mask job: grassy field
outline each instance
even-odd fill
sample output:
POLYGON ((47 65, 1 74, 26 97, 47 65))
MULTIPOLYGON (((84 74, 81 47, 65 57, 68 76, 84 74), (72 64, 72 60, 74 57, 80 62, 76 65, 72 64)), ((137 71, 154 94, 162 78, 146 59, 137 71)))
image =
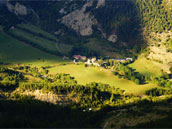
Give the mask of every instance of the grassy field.
POLYGON ((157 86, 153 84, 139 85, 138 85, 131 81, 124 79, 120 79, 116 76, 114 76, 112 72, 110 70, 102 69, 104 68, 92 67, 86 67, 83 65, 77 65, 71 64, 69 65, 63 65, 52 68, 49 69, 51 74, 62 73, 67 73, 74 77, 78 82, 80 84, 86 84, 92 82, 99 82, 107 84, 109 84, 112 86, 116 86, 114 87, 122 89, 129 93, 132 93, 137 95, 141 95, 145 94, 145 91, 155 87, 157 86))
POLYGON ((13 38, 12 38, 1 31, 0 32, 0 49, 1 47, 0 54, 0 62, 15 63, 32 64, 41 66, 40 65, 46 66, 44 65, 51 65, 53 64, 67 62, 65 61, 64 61, 59 57, 48 54, 30 46, 13 38))
MULTIPOLYGON (((32 29, 29 30, 29 32, 16 28, 14 30, 10 30, 9 32, 14 35, 18 37, 22 37, 21 38, 33 43, 36 45, 40 45, 39 46, 46 49, 47 50, 54 52, 60 52, 62 54, 69 55, 67 54, 71 51, 72 47, 71 45, 63 44, 57 42, 59 41, 52 41, 38 35, 34 35, 33 33, 28 33, 33 31, 35 33, 36 30, 32 29)), ((56 37, 52 38, 50 37, 53 36, 52 37, 54 36, 50 34, 46 32, 42 31, 39 29, 38 28, 38 32, 41 31, 40 33, 43 35, 47 35, 45 36, 51 39, 54 39, 56 37)), ((25 27, 26 30, 29 26, 27 28, 25 24, 26 29, 25 27)))
POLYGON ((131 67, 135 69, 136 69, 136 71, 142 74, 149 75, 154 75, 152 76, 156 75, 160 75, 162 73, 161 70, 161 68, 162 70, 164 66, 160 64, 146 59, 145 57, 141 56, 135 61, 135 62, 129 65, 131 67))
POLYGON ((33 42, 36 44, 37 44, 42 47, 52 51, 57 51, 56 44, 56 43, 45 39, 34 35, 21 30, 16 28, 17 29, 11 30, 10 29, 10 33, 11 33, 15 35, 23 38, 28 41, 33 42))
POLYGON ((57 38, 53 35, 50 34, 45 31, 44 31, 41 29, 33 25, 29 24, 18 24, 20 25, 16 25, 19 27, 30 31, 37 34, 40 34, 48 38, 55 40, 57 40, 57 38))

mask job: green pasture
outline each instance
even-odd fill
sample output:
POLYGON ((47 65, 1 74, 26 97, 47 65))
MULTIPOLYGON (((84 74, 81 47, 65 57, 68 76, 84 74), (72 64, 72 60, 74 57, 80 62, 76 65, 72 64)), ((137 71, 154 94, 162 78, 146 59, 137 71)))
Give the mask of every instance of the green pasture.
POLYGON ((22 37, 21 38, 33 43, 36 45, 42 46, 41 47, 53 52, 57 51, 63 54, 68 55, 69 52, 71 51, 72 47, 71 45, 63 44, 53 41, 45 39, 44 37, 38 36, 31 33, 29 33, 26 31, 20 30, 22 29, 15 28, 14 30, 10 30, 10 34, 11 33, 16 36, 18 37, 22 37))
POLYGON ((11 30, 10 29, 10 33, 11 33, 19 37, 23 38, 28 41, 33 42, 33 43, 38 45, 49 50, 53 51, 57 51, 56 44, 56 43, 45 39, 41 37, 36 36, 30 33, 28 33, 19 29, 15 28, 17 29, 11 30))
POLYGON ((1 31, 0 32, 0 49, 1 47, 0 54, 0 62, 13 63, 34 64, 32 65, 50 65, 58 63, 63 63, 68 61, 65 61, 61 59, 62 58, 52 55, 51 55, 39 50, 39 49, 34 48, 29 45, 28 45, 23 42, 21 42, 7 35, 1 31))
POLYGON ((62 65, 54 67, 49 69, 50 73, 54 74, 59 73, 65 73, 69 74, 74 77, 78 82, 80 84, 86 84, 92 82, 99 82, 103 83, 108 84, 117 88, 123 89, 124 90, 129 93, 132 93, 138 95, 142 95, 146 93, 144 92, 155 87, 157 86, 153 84, 138 85, 131 81, 124 79, 120 79, 116 76, 109 70, 103 69, 104 68, 94 67, 86 67, 83 65, 79 65, 71 64, 69 65, 62 65))
POLYGON ((53 35, 35 26, 30 24, 18 24, 20 25, 16 25, 19 27, 30 31, 37 34, 40 34, 48 38, 55 40, 57 40, 57 38, 53 35))
POLYGON ((141 56, 140 56, 136 61, 128 66, 132 67, 134 69, 136 69, 136 71, 142 74, 147 75, 154 75, 152 76, 156 75, 160 75, 162 73, 161 68, 162 70, 162 66, 159 66, 161 65, 157 63, 146 59, 145 57, 141 56))

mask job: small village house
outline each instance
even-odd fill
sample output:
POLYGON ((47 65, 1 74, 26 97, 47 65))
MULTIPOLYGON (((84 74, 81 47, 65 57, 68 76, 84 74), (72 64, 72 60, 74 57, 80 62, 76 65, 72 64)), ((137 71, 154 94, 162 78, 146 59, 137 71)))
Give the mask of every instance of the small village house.
POLYGON ((117 58, 115 59, 111 59, 113 60, 121 62, 123 62, 127 61, 126 58, 117 58))
POLYGON ((86 56, 76 55, 74 55, 73 58, 77 60, 82 60, 84 61, 88 58, 86 56))
POLYGON ((92 63, 91 59, 88 59, 86 63, 85 61, 85 64, 90 65, 92 65, 92 63))
POLYGON ((91 59, 92 63, 94 63, 97 59, 95 57, 91 59))
POLYGON ((100 66, 98 67, 102 66, 97 62, 96 63, 97 59, 95 58, 90 58, 92 59, 88 59, 86 63, 85 61, 85 64, 89 65, 100 66))
POLYGON ((80 59, 84 61, 86 61, 87 57, 85 56, 80 56, 80 59))
POLYGON ((134 61, 133 60, 133 58, 126 58, 126 60, 134 61))
POLYGON ((16 27, 12 26, 11 25, 10 30, 14 30, 15 28, 16 27))
POLYGON ((119 62, 124 62, 130 60, 128 61, 133 61, 133 59, 131 58, 117 58, 115 59, 111 59, 119 62))
POLYGON ((74 55, 73 58, 78 60, 80 57, 80 55, 74 55))

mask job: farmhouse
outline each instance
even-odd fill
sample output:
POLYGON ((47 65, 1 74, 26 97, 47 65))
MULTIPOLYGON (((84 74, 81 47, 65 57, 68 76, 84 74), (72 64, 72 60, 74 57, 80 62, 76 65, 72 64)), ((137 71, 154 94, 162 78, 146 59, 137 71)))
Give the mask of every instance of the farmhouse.
POLYGON ((92 63, 94 63, 97 59, 95 57, 91 59, 92 63))
POLYGON ((97 59, 95 57, 94 58, 88 59, 86 63, 85 61, 85 64, 90 65, 99 66, 100 68, 101 65, 95 61, 97 61, 97 59))
POLYGON ((85 61, 85 64, 89 65, 93 64, 92 63, 91 59, 88 59, 86 63, 85 61))
POLYGON ((133 61, 133 59, 131 58, 118 58, 114 59, 111 60, 113 60, 121 62, 124 62, 130 60, 128 61, 133 61))
POLYGON ((132 58, 126 58, 126 60, 134 61, 133 60, 132 58))
POLYGON ((82 60, 84 61, 88 58, 86 56, 76 55, 74 55, 73 58, 77 60, 82 60))
POLYGON ((80 59, 84 61, 88 58, 85 56, 80 56, 80 59))
POLYGON ((80 55, 74 55, 73 58, 78 60, 80 57, 80 55))

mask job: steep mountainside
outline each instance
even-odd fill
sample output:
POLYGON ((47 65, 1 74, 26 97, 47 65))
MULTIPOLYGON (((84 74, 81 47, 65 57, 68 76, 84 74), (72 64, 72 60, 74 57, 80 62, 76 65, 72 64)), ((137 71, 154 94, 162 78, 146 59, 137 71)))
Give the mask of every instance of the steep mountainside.
MULTIPOLYGON (((151 33, 159 34, 163 33, 167 33, 168 39, 170 38, 172 26, 172 20, 171 16, 172 12, 172 4, 171 0, 129 0, 125 1, 121 0, 117 1, 105 0, 87 0, 77 1, 73 0, 67 1, 62 0, 54 1, 24 1, 26 0, 18 1, 9 1, 3 0, 3 3, 1 0, 1 9, 0 18, 1 16, 0 24, 5 26, 8 28, 13 25, 20 23, 29 23, 37 26, 50 33, 55 35, 61 43, 73 45, 73 49, 71 52, 72 54, 99 55, 99 53, 92 51, 88 54, 85 53, 85 50, 88 50, 87 45, 89 43, 87 39, 92 38, 96 38, 105 40, 104 44, 109 44, 113 43, 112 47, 119 49, 124 49, 125 52, 120 52, 120 56, 121 55, 128 55, 135 54, 139 51, 144 48, 147 43, 150 47, 150 42, 147 37, 151 35, 151 33), (75 47, 79 47, 80 51, 76 50, 75 47), (125 51, 128 49, 134 49, 131 51, 125 51)), ((119 52, 114 49, 114 53, 110 55, 111 56, 118 56, 115 53, 119 53, 119 52)), ((102 44, 97 44, 98 47, 102 44)), ((102 54, 106 55, 105 53, 102 54)))

